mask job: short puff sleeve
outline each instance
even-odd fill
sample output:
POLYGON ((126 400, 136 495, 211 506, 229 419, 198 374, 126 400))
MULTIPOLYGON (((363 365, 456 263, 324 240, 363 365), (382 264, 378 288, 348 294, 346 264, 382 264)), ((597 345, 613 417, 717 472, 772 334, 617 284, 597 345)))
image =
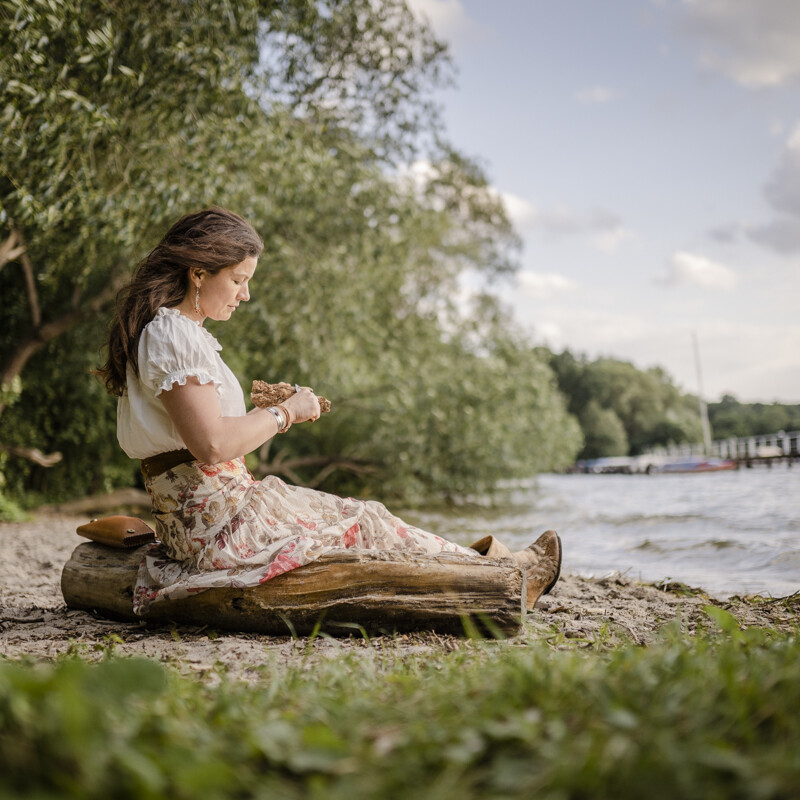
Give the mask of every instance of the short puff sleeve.
POLYGON ((155 318, 142 330, 139 345, 139 369, 141 382, 152 391, 155 398, 163 392, 170 390, 174 384, 185 385, 188 377, 194 377, 202 384, 213 383, 218 390, 222 383, 216 352, 222 348, 211 334, 175 309, 160 308, 155 318))

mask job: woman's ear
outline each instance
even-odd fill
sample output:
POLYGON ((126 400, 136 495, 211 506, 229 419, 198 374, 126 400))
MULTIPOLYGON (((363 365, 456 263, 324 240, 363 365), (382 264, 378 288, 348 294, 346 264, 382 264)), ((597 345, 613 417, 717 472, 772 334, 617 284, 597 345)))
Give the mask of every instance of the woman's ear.
POLYGON ((191 284, 196 287, 200 287, 201 284, 206 271, 202 269, 198 268, 194 268, 189 270, 189 276, 191 284))

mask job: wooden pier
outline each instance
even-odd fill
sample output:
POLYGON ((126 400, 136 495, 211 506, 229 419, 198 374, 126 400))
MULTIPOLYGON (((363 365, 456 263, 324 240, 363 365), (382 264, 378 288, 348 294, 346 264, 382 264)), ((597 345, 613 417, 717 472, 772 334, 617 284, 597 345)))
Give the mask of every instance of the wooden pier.
POLYGON ((800 431, 785 432, 781 431, 772 434, 712 441, 710 452, 706 454, 701 444, 675 446, 659 451, 671 455, 702 455, 734 462, 739 466, 750 467, 760 464, 770 465, 777 463, 785 463, 789 465, 800 460, 800 431))
POLYGON ((756 464, 765 464, 770 466, 774 463, 784 462, 790 465, 794 462, 800 461, 800 431, 785 432, 781 431, 770 435, 741 438, 733 438, 712 443, 712 449, 718 457, 729 459, 750 468, 756 464))
POLYGON ((786 464, 788 468, 800 460, 800 431, 780 432, 771 434, 712 441, 709 452, 703 443, 681 444, 657 448, 638 456, 627 456, 600 458, 578 462, 572 471, 590 473, 614 473, 631 474, 638 473, 714 471, 726 469, 749 468, 761 465, 769 467, 779 464, 786 464))

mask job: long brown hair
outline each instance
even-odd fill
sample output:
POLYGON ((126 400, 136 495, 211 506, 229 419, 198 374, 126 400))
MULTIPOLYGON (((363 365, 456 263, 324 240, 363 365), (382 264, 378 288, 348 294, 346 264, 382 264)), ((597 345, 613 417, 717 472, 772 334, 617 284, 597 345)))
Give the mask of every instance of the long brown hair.
POLYGON ((108 361, 96 372, 105 383, 108 394, 119 396, 125 392, 128 363, 138 376, 138 344, 142 330, 154 317, 160 306, 175 307, 182 301, 188 289, 190 269, 201 269, 213 274, 239 263, 248 257, 258 257, 263 249, 263 242, 251 225, 237 214, 219 207, 213 207, 186 215, 173 224, 161 241, 137 266, 128 285, 119 292, 116 299, 116 311, 107 339, 108 361))

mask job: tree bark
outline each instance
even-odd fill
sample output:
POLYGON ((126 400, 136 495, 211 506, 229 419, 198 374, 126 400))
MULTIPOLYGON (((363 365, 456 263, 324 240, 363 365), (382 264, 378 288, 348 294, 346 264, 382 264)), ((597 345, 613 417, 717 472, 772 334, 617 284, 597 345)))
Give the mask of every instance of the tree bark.
MULTIPOLYGON (((308 635, 317 629, 338 636, 359 632, 399 632, 426 629, 463 636, 477 630, 486 635, 512 635, 518 631, 525 613, 525 574, 512 562, 444 552, 431 558, 389 551, 340 550, 254 587, 210 589, 184 599, 154 603, 144 619, 209 626, 213 628, 277 635, 308 635)), ((62 571, 62 591, 68 607, 95 611, 104 616, 131 621, 142 619, 132 613, 132 595, 139 564, 147 546, 130 550, 119 550, 92 542, 78 545, 62 571)))

